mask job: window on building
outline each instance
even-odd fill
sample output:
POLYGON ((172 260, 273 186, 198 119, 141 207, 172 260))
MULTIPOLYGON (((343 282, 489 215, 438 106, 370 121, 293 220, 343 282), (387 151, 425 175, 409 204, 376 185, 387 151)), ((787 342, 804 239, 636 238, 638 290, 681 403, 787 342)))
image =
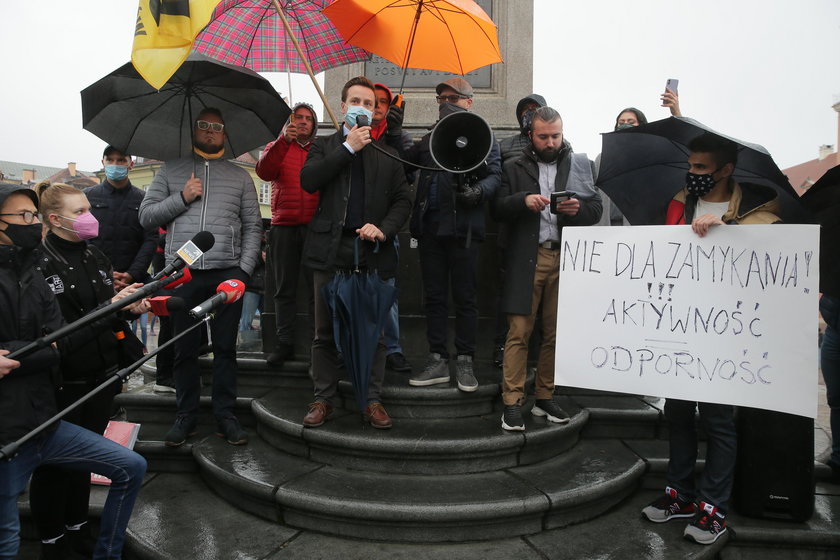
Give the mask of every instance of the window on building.
POLYGON ((264 204, 269 205, 271 202, 271 184, 264 182, 260 184, 259 195, 259 200, 260 204, 264 204))

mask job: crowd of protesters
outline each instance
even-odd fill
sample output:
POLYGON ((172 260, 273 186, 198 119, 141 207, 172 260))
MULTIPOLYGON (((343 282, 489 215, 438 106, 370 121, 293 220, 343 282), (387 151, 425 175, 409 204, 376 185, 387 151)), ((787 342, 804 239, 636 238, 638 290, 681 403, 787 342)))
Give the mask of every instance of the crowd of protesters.
MULTIPOLYGON (((193 123, 194 154, 164 164, 145 193, 129 182, 132 156, 110 145, 103 154, 105 181, 83 193, 65 184, 42 185, 37 192, 19 186, 0 184, 0 297, 27 305, 6 305, 18 314, 0 321, 0 444, 7 445, 83 394, 126 362, 128 321, 147 314, 149 304, 143 298, 115 316, 92 323, 53 345, 14 361, 4 356, 54 329, 141 288, 154 258, 156 273, 176 260, 176 251, 200 231, 211 231, 216 241, 191 267, 192 280, 178 290, 188 309, 212 297, 221 281, 234 280, 250 286, 244 300, 219 307, 210 323, 213 372, 212 402, 218 435, 234 446, 249 441, 233 410, 237 395, 236 332, 249 329, 261 298, 264 275, 269 277, 277 332, 265 362, 277 370, 294 358, 310 359, 315 395, 301 424, 307 429, 322 426, 332 414, 345 364, 336 343, 333 315, 321 292, 337 272, 359 266, 389 283, 399 282, 399 233, 407 227, 419 255, 428 350, 421 367, 411 368, 400 343, 398 302, 394 303, 378 339, 362 417, 376 429, 394 426, 380 398, 386 368, 406 374, 408 384, 419 388, 451 382, 463 393, 478 389, 475 365, 478 310, 479 261, 488 215, 498 223, 498 273, 491 276, 499 295, 492 361, 501 370, 502 430, 524 432, 530 340, 536 330, 540 337, 530 414, 556 424, 570 420, 555 398, 554 375, 560 247, 564 226, 628 225, 618 209, 596 186, 598 163, 575 151, 564 134, 562 116, 539 94, 526 95, 516 106, 517 133, 493 143, 479 170, 466 174, 430 169, 436 162, 428 133, 415 141, 402 127, 406 109, 386 86, 358 76, 345 83, 340 100, 343 123, 332 135, 318 135, 316 111, 307 103, 298 103, 279 137, 264 148, 255 172, 271 185, 271 226, 265 239, 253 180, 223 152, 227 123, 219 110, 204 107, 193 123), (296 351, 298 314, 309 313, 311 348, 296 351), (449 344, 449 301, 454 304, 454 352, 449 344), (301 279, 308 297, 297 305, 301 279)), ((15 557, 18 539, 16 500, 33 470, 32 507, 42 540, 43 557, 120 558, 125 527, 145 469, 143 458, 96 435, 105 431, 115 391, 109 391, 46 431, 36 442, 24 446, 13 460, 0 462, 4 504, 0 524, 0 558, 15 557), (98 539, 87 530, 87 473, 100 472, 113 480, 98 539), (90 457, 97 452, 107 459, 94 465, 90 457), (67 505, 59 508, 44 505, 59 499, 67 505)), ((666 492, 642 511, 654 523, 690 517, 684 535, 702 544, 714 543, 725 532, 736 450, 733 406, 667 399, 664 412, 671 425, 666 492), (696 434, 694 416, 697 409, 709 442, 706 466, 695 488, 696 434)), ((743 208, 743 194, 754 187, 733 181, 737 152, 732 142, 709 132, 691 142, 686 185, 669 205, 665 224, 690 224, 699 237, 722 223, 775 223, 779 210, 771 192, 759 192, 760 208, 743 208)), ((177 448, 196 432, 201 382, 198 361, 202 330, 184 309, 161 319, 161 345, 174 335, 182 335, 168 353, 160 353, 156 392, 174 391, 177 413, 164 444, 177 448)), ((435 87, 439 118, 479 109, 471 83, 457 76, 435 87)), ((614 130, 646 124, 645 115, 631 106, 617 114, 614 130)), ((824 304, 829 344, 837 329, 835 297, 824 304)), ((677 94, 666 89, 661 104, 680 116, 677 94)), ((838 359, 830 343, 823 354, 824 370, 835 371, 838 359)), ((840 454, 835 443, 830 465, 840 476, 840 454)), ((838 394, 835 377, 827 381, 830 401, 838 394)))

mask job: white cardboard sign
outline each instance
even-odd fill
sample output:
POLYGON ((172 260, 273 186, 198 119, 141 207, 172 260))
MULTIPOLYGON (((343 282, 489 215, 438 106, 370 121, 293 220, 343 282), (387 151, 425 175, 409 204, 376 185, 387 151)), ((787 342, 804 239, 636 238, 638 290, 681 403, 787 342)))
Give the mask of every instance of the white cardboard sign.
POLYGON ((819 234, 818 225, 780 225, 716 226, 702 239, 687 226, 564 227, 558 308, 555 380, 559 385, 690 400, 747 406, 815 417, 817 408, 817 350, 819 234))

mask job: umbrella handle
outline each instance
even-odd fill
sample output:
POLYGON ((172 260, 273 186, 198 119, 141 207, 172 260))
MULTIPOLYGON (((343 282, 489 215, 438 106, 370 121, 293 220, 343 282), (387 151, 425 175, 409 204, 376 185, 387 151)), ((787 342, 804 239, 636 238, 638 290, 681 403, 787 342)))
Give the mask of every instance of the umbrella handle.
MULTIPOLYGON (((359 260, 360 248, 361 236, 356 236, 354 243, 354 258, 355 272, 360 272, 359 260)), ((375 246, 374 253, 378 253, 380 248, 380 244, 379 240, 375 240, 375 246)))
POLYGON ((274 6, 292 43, 305 66, 312 82, 316 89, 336 129, 340 131, 340 126, 336 117, 332 109, 315 77, 313 70, 307 58, 304 54, 288 22, 282 9, 277 0, 271 0, 274 6))

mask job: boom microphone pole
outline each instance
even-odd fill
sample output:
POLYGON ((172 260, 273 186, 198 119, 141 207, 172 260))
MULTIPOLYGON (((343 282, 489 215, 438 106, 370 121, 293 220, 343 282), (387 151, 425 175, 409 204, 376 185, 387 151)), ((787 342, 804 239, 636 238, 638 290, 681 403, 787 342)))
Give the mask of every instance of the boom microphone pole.
POLYGON ((139 300, 152 295, 164 287, 181 279, 185 275, 183 270, 175 274, 146 284, 133 293, 107 305, 93 311, 77 320, 54 331, 7 355, 7 359, 18 359, 32 352, 45 348, 53 342, 69 334, 86 325, 118 311, 124 307, 139 300))
MULTIPOLYGON (((115 373, 78 400, 23 436, 19 439, 0 448, 0 460, 10 460, 15 456, 21 446, 39 435, 70 412, 74 410, 111 385, 118 379, 123 383, 130 373, 134 371, 162 350, 173 344, 181 338, 210 320, 210 316, 207 316, 143 357, 115 373)), ((169 309, 174 311, 174 306, 170 304, 169 309)), ((183 299, 180 304, 183 306, 183 299)))

